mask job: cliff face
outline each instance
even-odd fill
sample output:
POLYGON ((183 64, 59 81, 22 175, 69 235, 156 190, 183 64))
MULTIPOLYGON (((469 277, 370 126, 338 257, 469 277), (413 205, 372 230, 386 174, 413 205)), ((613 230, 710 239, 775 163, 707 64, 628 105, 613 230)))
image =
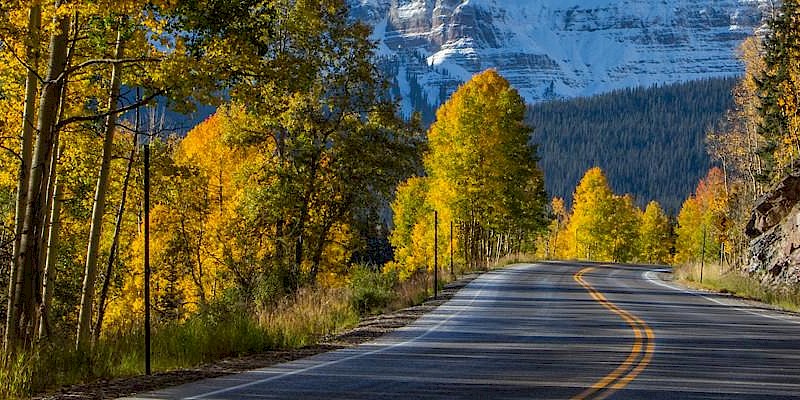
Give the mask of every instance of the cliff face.
POLYGON ((767 283, 775 286, 800 284, 800 172, 795 172, 787 177, 759 202, 754 211, 747 227, 747 234, 751 239, 749 272, 761 277, 767 283))
POLYGON ((415 105, 438 106, 457 86, 475 73, 490 67, 497 68, 530 103, 545 99, 585 96, 627 87, 739 74, 743 69, 734 52, 740 42, 762 24, 762 0, 417 0, 350 0, 352 16, 375 26, 373 38, 379 41, 379 55, 394 78, 397 94, 402 96, 406 113, 415 105))

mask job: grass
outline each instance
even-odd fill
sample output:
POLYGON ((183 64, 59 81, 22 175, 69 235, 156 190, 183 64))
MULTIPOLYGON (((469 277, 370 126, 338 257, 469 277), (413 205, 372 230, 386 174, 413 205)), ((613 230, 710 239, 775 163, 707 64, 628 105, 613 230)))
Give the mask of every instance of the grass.
POLYGON ((674 275, 676 279, 692 286, 735 295, 743 298, 760 301, 789 311, 800 312, 800 290, 796 288, 792 289, 785 288, 779 289, 766 286, 756 279, 738 270, 712 263, 704 264, 702 271, 702 284, 700 281, 701 265, 697 262, 674 267, 674 275))
MULTIPOLYGON (((278 302, 267 310, 248 312, 242 309, 198 314, 184 322, 166 324, 154 328, 152 339, 152 366, 154 371, 163 371, 194 366, 227 357, 251 354, 271 349, 296 348, 316 343, 321 337, 354 325, 358 322, 358 314, 350 305, 351 292, 348 288, 305 290, 278 302)), ((143 330, 128 327, 109 332, 96 344, 91 356, 75 352, 71 340, 55 338, 51 343, 39 345, 35 350, 11 355, 0 354, 0 398, 26 398, 33 394, 63 386, 105 378, 121 377, 142 374, 144 369, 143 330)))
MULTIPOLYGON (((383 273, 375 271, 367 267, 359 267, 351 273, 351 287, 353 294, 351 299, 352 305, 362 316, 378 314, 413 306, 421 303, 433 293, 432 282, 433 278, 429 274, 419 273, 415 274, 407 279, 401 281, 396 273, 383 273)), ((440 289, 449 281, 449 274, 443 273, 439 282, 440 289)))
POLYGON ((490 269, 501 268, 509 265, 521 263, 531 263, 537 261, 541 259, 532 254, 526 253, 521 253, 517 254, 512 254, 498 259, 496 263, 491 266, 490 269))
MULTIPOLYGON (((191 367, 228 357, 252 354, 273 349, 297 348, 315 344, 323 337, 354 326, 362 316, 395 310, 418 304, 425 300, 432 292, 430 277, 420 274, 400 282, 395 275, 383 273, 361 266, 353 272, 351 285, 339 288, 305 288, 264 308, 251 310, 243 308, 218 307, 194 316, 185 321, 165 324, 154 327, 152 334, 152 367, 155 372, 191 367)), ((106 331, 90 356, 74 351, 71 335, 67 334, 48 343, 37 346, 35 350, 9 355, 0 353, 0 398, 7 399, 23 398, 59 387, 102 379, 139 375, 144 372, 144 335, 139 323, 106 331)))

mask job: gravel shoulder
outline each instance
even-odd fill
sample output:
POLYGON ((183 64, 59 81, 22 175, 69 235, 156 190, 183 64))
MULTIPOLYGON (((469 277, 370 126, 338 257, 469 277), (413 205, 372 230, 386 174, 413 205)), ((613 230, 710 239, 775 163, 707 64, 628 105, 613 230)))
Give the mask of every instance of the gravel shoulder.
POLYGON ((43 394, 33 397, 39 400, 94 400, 118 398, 192 382, 266 367, 307 357, 326 352, 354 346, 370 341, 411 323, 450 299, 462 288, 477 277, 478 273, 464 275, 458 280, 450 283, 440 292, 437 299, 429 298, 419 305, 388 313, 365 318, 354 328, 322 339, 318 344, 295 349, 272 350, 241 357, 229 358, 191 368, 155 373, 149 376, 144 375, 106 380, 99 380, 89 383, 65 387, 53 393, 43 394))

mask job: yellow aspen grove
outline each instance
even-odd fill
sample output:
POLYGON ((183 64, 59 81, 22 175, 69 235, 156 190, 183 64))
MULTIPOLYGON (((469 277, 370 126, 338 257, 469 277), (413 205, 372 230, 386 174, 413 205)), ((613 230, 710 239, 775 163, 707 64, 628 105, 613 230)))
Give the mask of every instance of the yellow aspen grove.
POLYGON ((566 232, 567 246, 566 253, 568 258, 611 261, 613 252, 612 237, 612 229, 610 216, 615 207, 613 193, 609 187, 605 176, 600 168, 595 167, 588 170, 577 186, 573 198, 573 209, 566 232))
POLYGON ((671 240, 669 220, 657 201, 650 201, 647 205, 641 219, 641 223, 639 226, 639 260, 649 263, 660 264, 666 264, 670 262, 670 254, 671 240))
POLYGON ((453 220, 458 230, 459 253, 467 265, 474 267, 484 267, 502 257, 519 251, 528 244, 532 245, 531 236, 546 228, 545 215, 546 195, 544 191, 543 177, 537 165, 536 147, 528 142, 532 129, 524 123, 525 104, 519 93, 496 71, 491 69, 476 75, 460 87, 438 111, 436 120, 428 132, 430 150, 423 161, 430 180, 429 200, 431 207, 453 220))
POLYGON ((559 248, 556 252, 567 258, 603 261, 627 262, 639 259, 640 247, 639 228, 642 222, 642 212, 635 204, 632 195, 617 195, 610 189, 605 175, 598 166, 588 170, 577 186, 573 198, 573 209, 563 232, 559 232, 559 248))
POLYGON ((707 260, 719 259, 720 245, 728 241, 727 227, 730 221, 727 216, 728 202, 725 187, 724 176, 720 168, 712 168, 706 177, 699 182, 694 194, 684 202, 678 216, 676 231, 676 249, 675 262, 680 263, 699 261, 704 252, 707 260), (703 246, 703 239, 705 233, 705 252, 703 246))
POLYGON ((418 271, 426 269, 433 254, 432 241, 432 228, 428 225, 432 222, 433 210, 427 200, 429 179, 424 177, 412 177, 399 185, 392 205, 394 228, 390 236, 391 244, 395 249, 394 262, 387 267, 391 270, 397 270, 401 279, 406 279, 418 271))

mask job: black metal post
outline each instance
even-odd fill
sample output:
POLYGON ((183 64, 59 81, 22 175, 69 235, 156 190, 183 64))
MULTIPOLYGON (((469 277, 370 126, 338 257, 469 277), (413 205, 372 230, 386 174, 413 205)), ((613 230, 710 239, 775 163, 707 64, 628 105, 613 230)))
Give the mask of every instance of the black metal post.
POLYGON ((146 375, 151 375, 151 339, 150 335, 151 331, 150 310, 150 270, 149 255, 150 257, 149 236, 150 186, 150 145, 148 143, 144 145, 144 240, 144 303, 145 313, 144 320, 145 330, 144 334, 145 338, 145 371, 146 375))
POLYGON ((451 276, 454 276, 454 264, 453 257, 454 253, 453 244, 453 222, 451 219, 450 224, 450 235, 449 239, 450 251, 450 272, 451 276))
POLYGON ((434 210, 434 286, 434 299, 436 299, 438 295, 438 212, 434 210))
POLYGON ((704 261, 704 260, 706 244, 706 227, 704 224, 703 229, 703 239, 701 257, 700 283, 704 282, 703 281, 704 261))

